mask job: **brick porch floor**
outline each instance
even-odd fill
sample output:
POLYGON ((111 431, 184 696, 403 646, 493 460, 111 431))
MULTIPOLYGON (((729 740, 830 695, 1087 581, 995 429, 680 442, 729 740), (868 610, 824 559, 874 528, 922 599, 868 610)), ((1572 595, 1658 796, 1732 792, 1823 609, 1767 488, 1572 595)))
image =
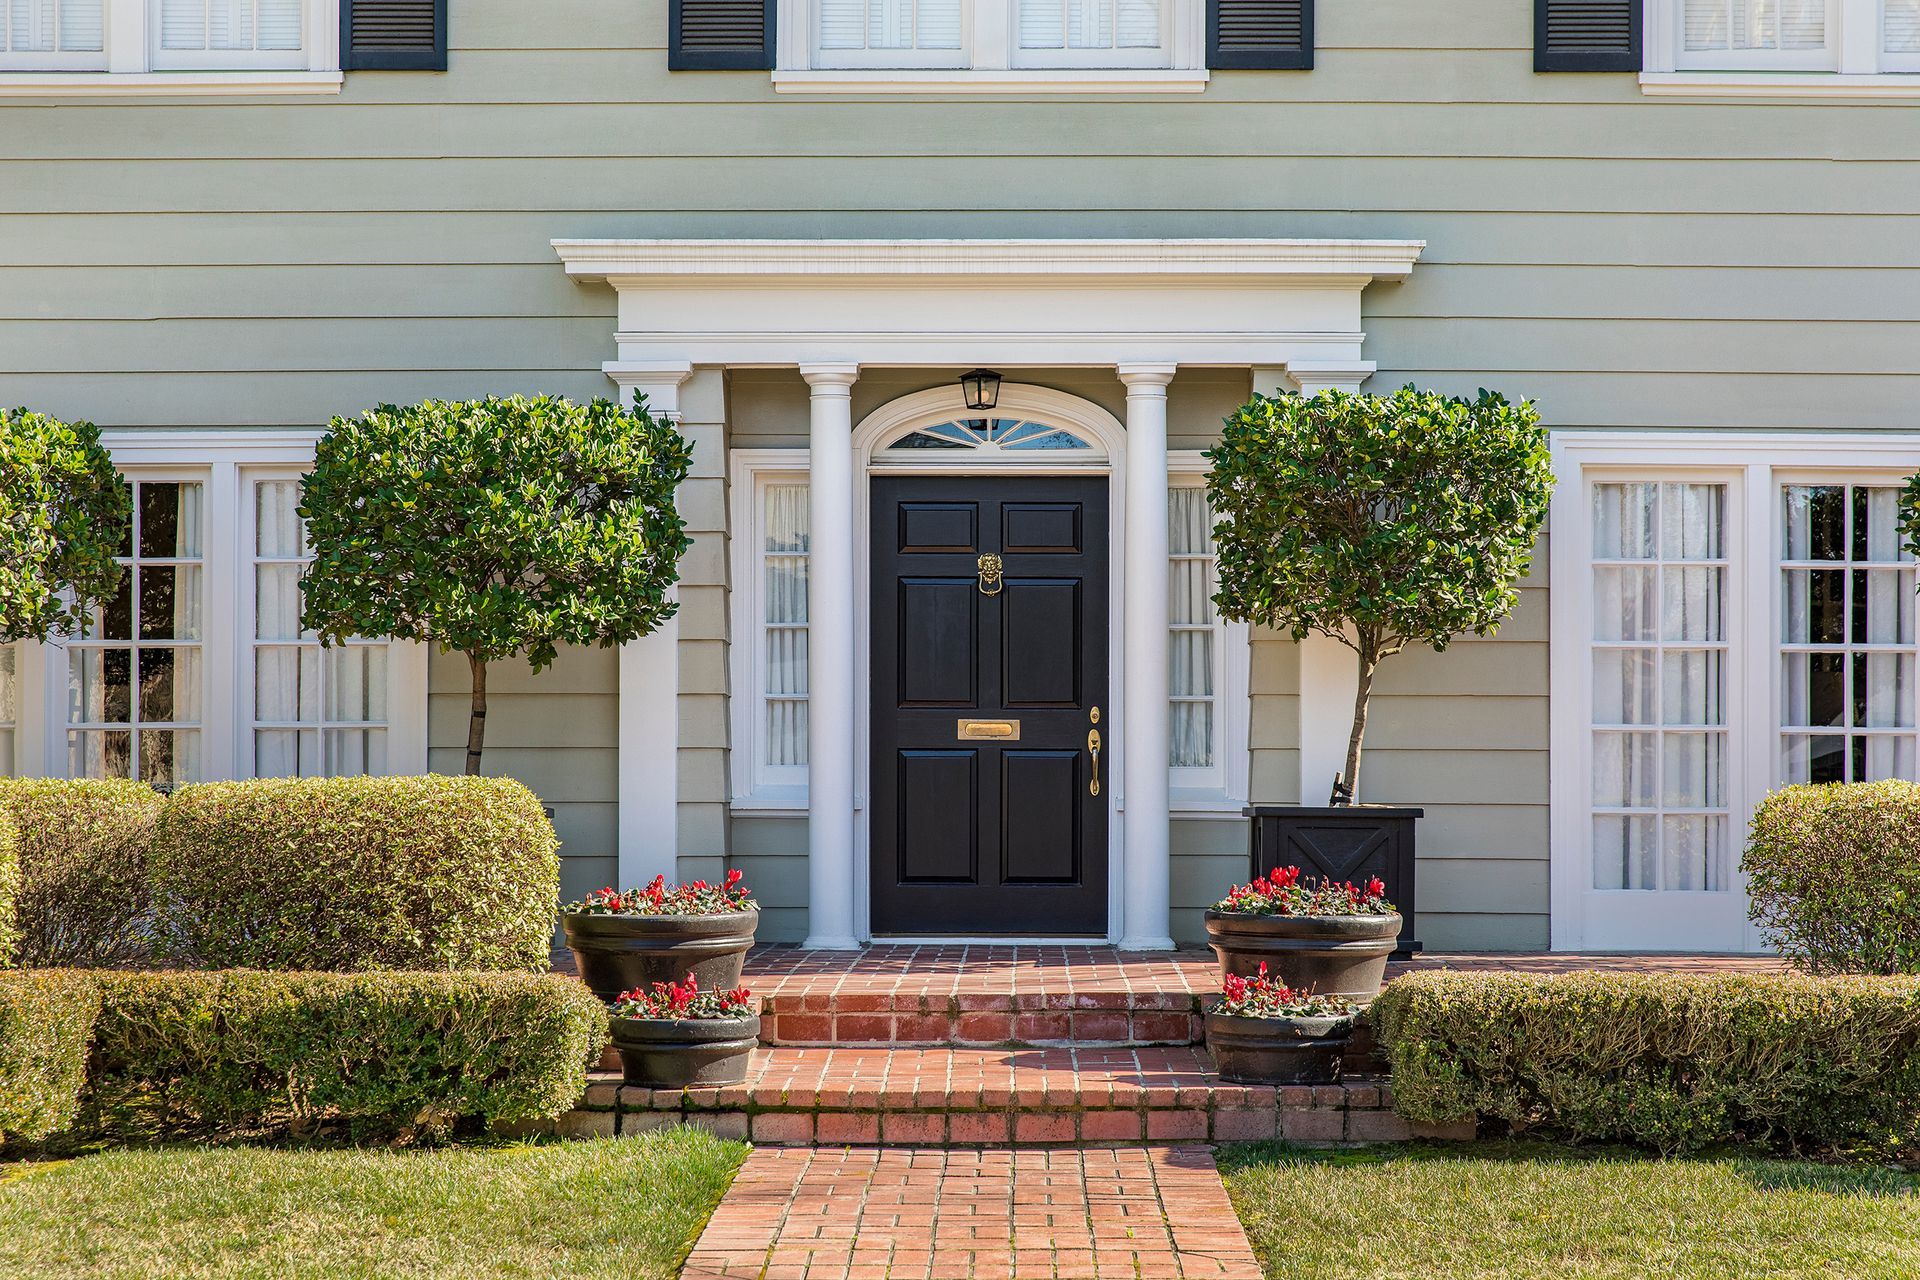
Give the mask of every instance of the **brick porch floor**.
POLYGON ((1207 1149, 1200 1146, 1127 1149, 963 1152, 919 1149, 759 1149, 752 1154, 681 1271, 686 1280, 1177 1280, 1259 1280, 1260 1271, 1207 1149))

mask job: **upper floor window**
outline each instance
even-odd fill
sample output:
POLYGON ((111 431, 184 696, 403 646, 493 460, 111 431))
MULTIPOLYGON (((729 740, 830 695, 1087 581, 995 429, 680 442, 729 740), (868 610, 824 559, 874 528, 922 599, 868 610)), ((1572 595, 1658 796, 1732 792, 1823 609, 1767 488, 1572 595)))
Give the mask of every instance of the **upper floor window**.
POLYGON ((338 72, 338 29, 341 0, 67 0, 0 0, 0 71, 150 73, 215 72, 338 72))
POLYGON ((805 35, 783 38, 779 62, 781 72, 853 72, 853 80, 881 72, 907 72, 922 76, 965 71, 983 82, 1035 72, 1047 75, 1161 75, 1183 72, 1204 76, 1202 0, 781 0, 781 30, 805 35))
POLYGON ((1648 0, 1649 71, 1714 72, 1839 72, 1855 74, 1920 71, 1920 0, 1648 0))

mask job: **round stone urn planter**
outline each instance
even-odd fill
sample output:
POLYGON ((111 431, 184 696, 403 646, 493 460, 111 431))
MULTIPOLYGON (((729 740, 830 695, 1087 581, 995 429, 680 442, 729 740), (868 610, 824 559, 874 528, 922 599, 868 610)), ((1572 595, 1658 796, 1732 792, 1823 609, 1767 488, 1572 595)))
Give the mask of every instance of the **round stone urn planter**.
POLYGON ((1300 991, 1367 1002, 1377 995, 1383 983, 1387 959, 1394 951, 1403 920, 1397 912, 1373 915, 1323 916, 1235 913, 1209 909, 1204 916, 1209 942, 1219 959, 1223 975, 1256 976, 1263 961, 1272 979, 1300 991))
POLYGON ((728 1085, 743 1083, 759 1036, 759 1016, 749 1014, 736 1017, 699 1019, 642 1019, 614 1016, 610 1021, 612 1043, 621 1061, 624 1084, 659 1089, 728 1085))
POLYGON ((1251 1017, 1209 1011, 1205 1020, 1206 1046, 1222 1079, 1231 1083, 1267 1085, 1335 1083, 1339 1077, 1343 1058, 1357 1016, 1251 1017))
POLYGON ((690 972, 701 991, 725 991, 740 985, 745 958, 753 943, 758 917, 758 909, 710 915, 654 915, 562 913, 561 920, 566 942, 574 958, 578 976, 598 998, 608 1002, 635 988, 646 989, 654 983, 684 982, 690 972))

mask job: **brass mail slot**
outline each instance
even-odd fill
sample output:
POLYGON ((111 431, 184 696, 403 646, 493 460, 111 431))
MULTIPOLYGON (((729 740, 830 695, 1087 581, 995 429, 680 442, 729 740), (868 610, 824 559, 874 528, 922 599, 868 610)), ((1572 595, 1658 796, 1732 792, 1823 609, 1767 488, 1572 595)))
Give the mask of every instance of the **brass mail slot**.
POLYGON ((959 740, 986 740, 1017 741, 1020 737, 1020 720, 972 720, 962 719, 957 721, 957 736, 959 740))

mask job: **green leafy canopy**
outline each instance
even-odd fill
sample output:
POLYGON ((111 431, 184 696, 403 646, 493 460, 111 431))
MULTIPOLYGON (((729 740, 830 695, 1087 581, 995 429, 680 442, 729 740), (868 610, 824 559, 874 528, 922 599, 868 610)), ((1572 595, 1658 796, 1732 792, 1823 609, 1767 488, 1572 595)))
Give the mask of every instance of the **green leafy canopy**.
POLYGON ((513 397, 458 402, 430 401, 404 408, 384 405, 353 419, 334 419, 303 485, 302 506, 315 556, 303 581, 305 624, 327 641, 362 635, 429 641, 481 663, 523 654, 536 671, 552 664, 559 645, 615 645, 651 632, 675 612, 668 593, 689 542, 673 498, 690 465, 690 447, 669 422, 652 417, 641 400, 630 411, 602 398, 582 405, 556 397, 513 397))
POLYGON ((1526 574, 1553 487, 1547 436, 1532 405, 1482 390, 1473 401, 1408 386, 1388 396, 1325 391, 1311 397, 1258 395, 1229 418, 1210 459, 1209 498, 1216 516, 1219 586, 1215 601, 1224 616, 1277 629, 1299 639, 1317 631, 1359 648, 1372 641, 1374 661, 1417 643, 1443 650, 1456 634, 1490 634, 1518 602, 1516 581, 1526 574))
POLYGON ((68 423, 24 408, 0 411, 0 643, 75 633, 94 605, 113 596, 124 573, 115 556, 125 552, 131 523, 131 495, 99 441, 98 428, 87 422, 68 423))

